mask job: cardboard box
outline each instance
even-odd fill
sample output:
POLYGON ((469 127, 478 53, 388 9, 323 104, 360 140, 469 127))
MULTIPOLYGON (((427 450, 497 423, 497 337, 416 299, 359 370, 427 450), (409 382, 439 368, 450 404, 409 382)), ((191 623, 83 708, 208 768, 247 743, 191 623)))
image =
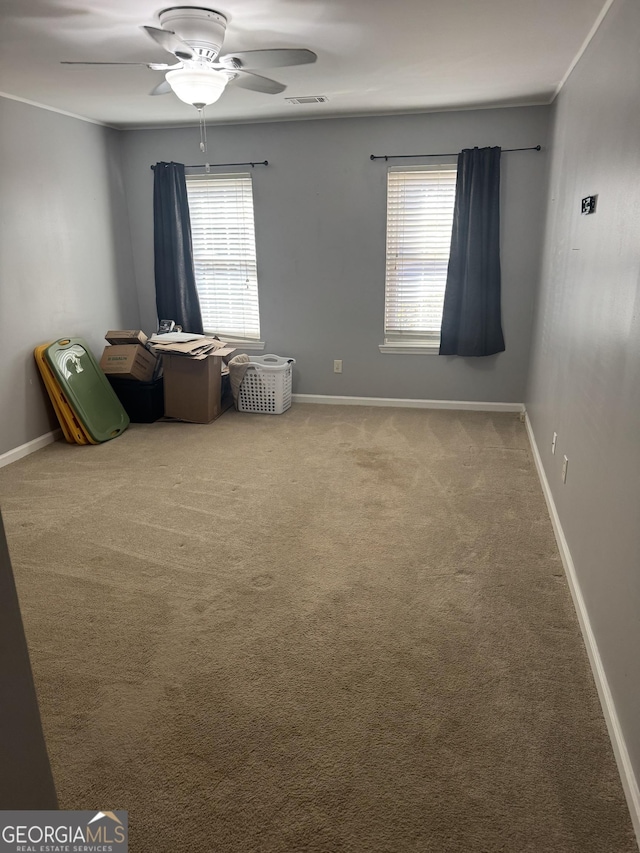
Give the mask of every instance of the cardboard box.
POLYGON ((167 353, 163 355, 164 377, 165 416, 189 422, 206 424, 212 422, 233 404, 227 375, 222 376, 223 358, 219 356, 211 356, 201 359, 194 359, 186 356, 167 353))
POLYGON ((114 345, 139 344, 143 345, 147 343, 148 338, 144 332, 140 330, 113 330, 106 333, 105 338, 110 344, 114 345))
POLYGON ((100 363, 101 368, 105 374, 116 375, 126 378, 142 381, 149 381, 153 379, 157 363, 156 356, 147 350, 144 346, 127 344, 128 345, 115 345, 105 347, 100 363))
POLYGON ((166 353, 180 354, 196 359, 204 359, 210 355, 221 356, 226 363, 236 351, 235 346, 230 345, 218 339, 201 335, 189 335, 185 333, 171 333, 160 335, 153 335, 149 341, 149 345, 156 355, 162 355, 166 353))

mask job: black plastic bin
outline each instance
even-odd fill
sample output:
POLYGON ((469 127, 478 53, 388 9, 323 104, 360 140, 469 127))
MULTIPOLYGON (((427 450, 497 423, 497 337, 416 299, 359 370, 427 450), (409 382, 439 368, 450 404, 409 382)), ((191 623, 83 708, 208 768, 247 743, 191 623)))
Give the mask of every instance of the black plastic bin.
POLYGON ((164 416, 164 394, 162 378, 149 382, 142 382, 135 380, 120 378, 109 374, 108 378, 115 392, 132 422, 137 423, 152 423, 164 416))

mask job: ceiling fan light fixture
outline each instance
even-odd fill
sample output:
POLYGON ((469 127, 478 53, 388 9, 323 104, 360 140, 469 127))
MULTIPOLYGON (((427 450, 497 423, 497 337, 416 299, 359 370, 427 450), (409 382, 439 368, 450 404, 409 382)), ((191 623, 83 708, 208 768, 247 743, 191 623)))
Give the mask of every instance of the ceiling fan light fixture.
POLYGON ((228 82, 228 77, 223 73, 208 69, 177 69, 166 73, 165 78, 178 98, 188 104, 199 108, 216 102, 221 96, 228 82))

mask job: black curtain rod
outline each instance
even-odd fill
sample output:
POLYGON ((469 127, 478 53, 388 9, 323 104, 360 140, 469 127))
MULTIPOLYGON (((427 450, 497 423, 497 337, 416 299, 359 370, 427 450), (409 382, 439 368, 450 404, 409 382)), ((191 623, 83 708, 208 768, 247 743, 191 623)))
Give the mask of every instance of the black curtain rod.
MULTIPOLYGON (((454 153, 444 154, 427 154, 405 155, 370 155, 370 159, 371 161, 383 159, 386 161, 390 159, 416 158, 429 157, 452 157, 457 156, 459 152, 454 153)), ((541 151, 541 145, 531 147, 508 149, 503 149, 503 153, 507 152, 536 150, 537 151, 541 151)))
MULTIPOLYGON (((254 167, 258 165, 262 165, 266 166, 269 165, 268 159, 264 161, 254 162, 228 163, 218 164, 208 164, 186 165, 185 168, 211 168, 233 166, 249 166, 254 167)), ((155 170, 155 165, 151 165, 151 170, 155 170)))

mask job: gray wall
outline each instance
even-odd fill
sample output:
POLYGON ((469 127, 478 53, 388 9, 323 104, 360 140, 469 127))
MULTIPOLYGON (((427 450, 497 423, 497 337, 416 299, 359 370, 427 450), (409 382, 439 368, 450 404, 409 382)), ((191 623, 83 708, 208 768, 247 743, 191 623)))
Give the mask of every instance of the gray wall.
POLYGON ((636 0, 617 0, 557 100, 552 138, 548 219, 527 406, 542 459, 575 566, 636 775, 640 779, 640 233, 640 6, 636 0), (597 213, 581 217, 580 198, 595 193, 599 194, 597 213), (566 486, 560 481, 563 454, 570 459, 566 486), (558 432, 558 449, 554 457, 550 451, 553 430, 558 432))
POLYGON ((0 810, 58 809, 57 799, 41 723, 38 703, 22 621, 19 603, 1 515, 0 516, 0 680, 3 686, 3 697, 0 703, 0 810))
POLYGON ((2 322, 0 341, 0 454, 39 436, 56 426, 33 359, 33 347, 66 335, 86 338, 97 356, 102 352, 104 332, 111 328, 138 326, 139 314, 133 278, 130 237, 121 171, 118 132, 5 98, 0 98, 0 315, 2 322))
MULTIPOLYGON (((324 120, 211 127, 209 131, 209 157, 213 163, 268 159, 271 165, 253 170, 262 335, 268 351, 297 358, 293 391, 317 394, 522 402, 524 397, 534 294, 538 279, 546 167, 546 154, 530 152, 503 155, 503 316, 507 351, 486 359, 441 358, 429 355, 382 355, 377 348, 383 338, 386 176, 385 161, 371 163, 370 153, 456 152, 463 147, 499 144, 506 148, 545 144, 549 108, 539 107, 404 116, 324 120), (336 376, 332 371, 334 358, 344 360, 344 373, 336 376)), ((152 220, 152 162, 174 160, 187 164, 202 163, 197 128, 125 132, 123 157, 143 329, 151 330, 155 323, 152 220)))

